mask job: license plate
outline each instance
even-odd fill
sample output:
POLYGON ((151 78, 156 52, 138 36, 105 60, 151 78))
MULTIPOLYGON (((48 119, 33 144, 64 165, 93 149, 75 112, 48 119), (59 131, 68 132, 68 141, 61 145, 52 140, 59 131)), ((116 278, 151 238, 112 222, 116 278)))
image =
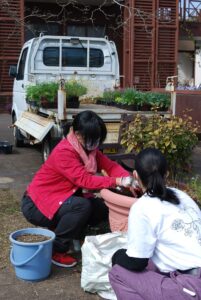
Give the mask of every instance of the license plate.
POLYGON ((117 153, 117 149, 113 148, 105 148, 104 150, 103 148, 103 153, 106 154, 113 154, 117 153))
POLYGON ((119 135, 120 123, 106 123, 107 132, 106 141, 105 139, 104 143, 112 144, 110 143, 118 143, 119 137, 119 135))

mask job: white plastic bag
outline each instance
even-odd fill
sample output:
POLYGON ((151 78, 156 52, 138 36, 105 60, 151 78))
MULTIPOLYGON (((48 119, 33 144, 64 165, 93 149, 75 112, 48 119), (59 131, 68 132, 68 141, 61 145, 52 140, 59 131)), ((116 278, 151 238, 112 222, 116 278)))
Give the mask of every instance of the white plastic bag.
POLYGON ((83 244, 81 249, 82 253, 82 262, 81 283, 81 287, 86 291, 93 293, 97 293, 103 298, 112 300, 116 300, 116 297, 111 287, 108 276, 108 273, 111 267, 111 260, 112 256, 118 249, 125 248, 127 241, 127 237, 126 233, 120 232, 113 232, 100 235, 92 236, 86 236, 83 244))

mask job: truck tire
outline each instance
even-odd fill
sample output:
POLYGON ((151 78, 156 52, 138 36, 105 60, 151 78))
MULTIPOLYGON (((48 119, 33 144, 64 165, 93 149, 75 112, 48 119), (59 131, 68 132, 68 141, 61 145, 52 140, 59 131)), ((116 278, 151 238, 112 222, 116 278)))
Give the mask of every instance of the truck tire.
POLYGON ((50 154, 52 150, 51 140, 49 135, 45 137, 42 142, 42 161, 45 162, 50 154))
MULTIPOLYGON (((15 125, 13 128, 14 145, 16 147, 23 147, 24 145, 24 139, 25 139, 18 128, 15 125)), ((16 121, 16 117, 14 114, 13 119, 13 125, 16 121)))

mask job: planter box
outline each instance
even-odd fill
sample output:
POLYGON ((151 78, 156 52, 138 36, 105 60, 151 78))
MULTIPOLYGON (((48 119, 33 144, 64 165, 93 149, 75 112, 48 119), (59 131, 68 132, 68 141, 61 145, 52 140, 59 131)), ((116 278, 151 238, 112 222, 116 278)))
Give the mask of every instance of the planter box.
POLYGON ((79 97, 75 96, 70 96, 66 98, 68 99, 67 100, 66 104, 67 108, 79 108, 80 103, 79 101, 79 97))

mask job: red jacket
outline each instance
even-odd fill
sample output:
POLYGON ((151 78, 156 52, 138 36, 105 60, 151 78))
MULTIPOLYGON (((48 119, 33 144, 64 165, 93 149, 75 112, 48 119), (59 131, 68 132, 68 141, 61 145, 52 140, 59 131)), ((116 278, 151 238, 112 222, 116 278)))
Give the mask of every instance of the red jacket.
POLYGON ((94 190, 95 189, 100 189, 115 186, 116 181, 116 177, 127 176, 130 174, 116 163, 107 158, 107 157, 98 150, 96 154, 98 173, 103 169, 112 177, 107 177, 89 174, 86 170, 84 165, 79 155, 70 144, 67 139, 63 139, 54 149, 46 161, 35 175, 32 181, 28 187, 27 192, 37 207, 47 218, 52 219, 54 215, 62 203, 72 195, 75 193, 78 188, 82 188, 94 190))

